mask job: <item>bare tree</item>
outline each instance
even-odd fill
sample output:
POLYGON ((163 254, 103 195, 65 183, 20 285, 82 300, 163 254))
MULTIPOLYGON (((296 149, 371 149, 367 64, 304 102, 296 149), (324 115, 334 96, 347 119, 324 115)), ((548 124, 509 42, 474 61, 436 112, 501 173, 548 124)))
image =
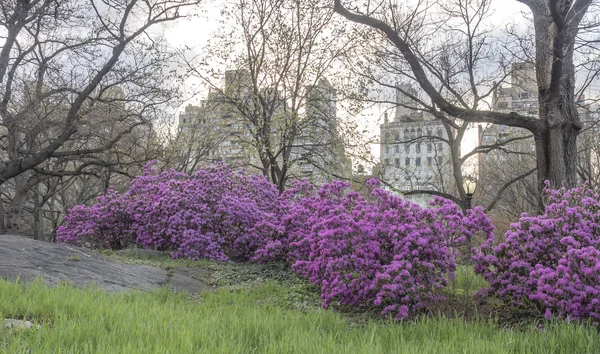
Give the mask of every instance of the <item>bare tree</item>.
POLYGON ((301 166, 309 166, 335 174, 333 164, 341 161, 331 155, 343 155, 340 146, 340 125, 336 121, 336 92, 326 78, 333 73, 338 59, 345 54, 353 42, 345 37, 343 26, 335 25, 332 9, 322 4, 321 0, 238 0, 228 14, 235 26, 228 25, 232 30, 216 38, 214 47, 207 51, 211 57, 216 57, 236 68, 225 73, 225 83, 224 88, 217 79, 223 76, 221 72, 207 72, 191 61, 189 71, 205 80, 212 90, 208 100, 218 103, 217 114, 239 130, 222 128, 228 134, 235 136, 235 146, 227 149, 237 149, 239 154, 249 153, 256 157, 245 162, 258 170, 283 190, 289 177, 295 174, 303 174, 301 166))
MULTIPOLYGON (((592 0, 520 0, 531 10, 535 32, 535 64, 539 97, 539 119, 514 112, 507 113, 485 110, 472 103, 480 96, 477 85, 473 83, 471 91, 472 95, 463 100, 461 94, 453 88, 453 82, 436 76, 436 71, 420 56, 420 49, 411 32, 407 30, 413 22, 413 17, 409 16, 403 21, 397 21, 393 14, 397 7, 387 2, 369 2, 363 7, 349 7, 340 0, 335 0, 334 10, 349 20, 375 29, 385 37, 394 47, 398 54, 407 64, 409 72, 439 112, 450 117, 466 123, 489 123, 522 128, 531 132, 535 140, 537 169, 538 191, 542 189, 542 182, 549 179, 554 186, 571 186, 577 183, 576 165, 577 157, 577 135, 581 128, 581 124, 576 107, 574 64, 573 58, 577 37, 581 27, 590 25, 583 22, 592 0), (460 98, 454 102, 449 100, 439 88, 439 83, 448 92, 456 92, 455 97, 460 98)), ((462 9, 467 10, 470 2, 466 1, 462 9)), ((469 48, 478 48, 471 44, 469 48)))
MULTIPOLYGON (((406 176, 405 181, 419 181, 398 190, 405 195, 436 195, 451 199, 466 208, 467 198, 462 186, 464 175, 478 173, 479 155, 504 151, 520 137, 486 142, 473 148, 465 146, 465 139, 475 140, 477 124, 446 114, 424 91, 415 89, 419 85, 409 64, 395 48, 388 48, 383 40, 371 39, 363 44, 364 50, 354 68, 356 74, 382 88, 394 91, 397 100, 390 100, 380 93, 369 101, 396 107, 396 117, 392 125, 404 126, 417 125, 423 129, 423 134, 402 133, 392 139, 382 137, 382 157, 390 147, 401 150, 389 162, 396 160, 396 164, 387 164, 387 170, 403 169, 413 173, 418 162, 417 172, 435 172, 426 182, 423 175, 414 174, 406 176), (437 148, 424 151, 409 166, 409 161, 413 156, 403 156, 402 150, 412 151, 425 143, 437 148), (432 129, 442 131, 438 134, 431 134, 432 129), (406 169, 403 157, 407 158, 406 169)), ((448 103, 462 107, 466 110, 490 109, 497 89, 512 75, 512 68, 499 50, 505 43, 492 39, 493 25, 485 23, 490 11, 490 0, 467 1, 463 0, 440 2, 432 19, 427 14, 433 9, 424 1, 416 3, 414 8, 393 7, 386 14, 387 21, 394 24, 404 38, 408 38, 414 50, 414 55, 438 92, 448 103), (438 39, 430 40, 434 32, 438 39)), ((490 202, 504 191, 501 184, 496 184, 487 190, 492 195, 486 208, 493 208, 495 204, 490 202)), ((377 38, 368 28, 362 35, 377 38)))
POLYGON ((121 0, 106 2, 91 0, 10 0, 0 3, 0 38, 4 39, 0 52, 0 184, 9 202, 6 208, 0 203, 4 231, 18 231, 22 215, 29 207, 38 221, 43 204, 53 199, 46 194, 56 190, 57 180, 80 175, 96 175, 120 172, 127 174, 126 166, 137 161, 151 140, 151 122, 160 106, 171 99, 172 94, 164 84, 166 77, 164 68, 168 55, 158 38, 150 32, 154 26, 179 19, 186 8, 198 4, 197 0, 121 0))

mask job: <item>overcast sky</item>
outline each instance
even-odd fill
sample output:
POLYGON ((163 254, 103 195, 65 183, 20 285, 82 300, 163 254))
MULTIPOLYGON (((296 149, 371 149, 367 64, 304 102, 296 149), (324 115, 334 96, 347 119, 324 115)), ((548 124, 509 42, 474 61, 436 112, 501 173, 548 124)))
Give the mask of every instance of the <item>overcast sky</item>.
MULTIPOLYGON (((196 17, 180 21, 175 25, 171 25, 163 31, 170 45, 176 48, 190 47, 197 53, 202 53, 203 48, 208 44, 213 33, 223 25, 220 12, 225 4, 231 4, 231 0, 224 1, 214 0, 209 0, 196 11, 196 17)), ((494 0, 492 4, 493 13, 490 19, 497 27, 502 28, 508 24, 517 23, 525 23, 524 16, 528 12, 528 8, 515 0, 494 0)), ((382 122, 386 107, 382 106, 365 110, 357 120, 361 126, 367 129, 371 136, 379 136, 379 126, 382 122)), ((199 94, 192 97, 182 105, 180 109, 189 103, 196 104, 206 95, 207 90, 201 90, 199 94)), ((199 80, 189 79, 186 89, 188 96, 193 92, 197 92, 197 88, 191 90, 192 86, 202 85, 199 80)), ((379 158, 379 144, 373 144, 371 150, 375 158, 379 158)), ((465 145, 474 145, 475 138, 471 137, 471 142, 465 145)), ((471 146, 465 146, 465 151, 470 150, 471 146)))

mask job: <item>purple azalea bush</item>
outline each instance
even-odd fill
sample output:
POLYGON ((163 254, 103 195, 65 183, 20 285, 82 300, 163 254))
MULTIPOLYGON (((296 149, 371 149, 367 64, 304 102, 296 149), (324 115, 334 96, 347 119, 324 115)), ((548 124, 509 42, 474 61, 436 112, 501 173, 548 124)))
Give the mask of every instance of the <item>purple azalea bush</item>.
POLYGON ((134 179, 128 191, 121 195, 111 192, 92 206, 78 206, 72 209, 57 233, 58 241, 116 249, 135 243, 146 248, 171 251, 174 258, 208 259, 226 261, 288 262, 296 273, 303 276, 320 289, 324 307, 335 301, 345 305, 378 307, 385 314, 401 320, 443 298, 440 291, 454 277, 456 248, 463 245, 466 237, 481 233, 492 239, 493 225, 479 207, 464 215, 454 203, 441 198, 434 199, 430 208, 423 208, 378 188, 378 182, 370 180, 371 196, 367 198, 349 189, 349 182, 334 181, 318 189, 304 181, 300 181, 280 195, 276 187, 261 176, 249 176, 232 170, 223 165, 202 169, 192 176, 173 171, 157 173, 148 165, 143 175, 134 179))
POLYGON ((97 203, 91 206, 78 205, 69 210, 69 214, 65 217, 64 224, 57 229, 57 240, 79 246, 85 246, 93 248, 121 249, 135 242, 136 237, 132 227, 132 221, 128 209, 128 205, 123 196, 110 189, 105 196, 99 196, 97 203))
POLYGON ((384 315, 391 315, 398 319, 407 318, 410 313, 426 307, 434 301, 443 299, 439 291, 454 277, 456 252, 451 247, 461 244, 468 234, 479 232, 490 234, 493 230, 492 224, 480 207, 464 216, 454 203, 440 198, 433 200, 432 208, 424 209, 376 187, 375 182, 371 181, 373 189, 370 200, 351 190, 347 182, 335 181, 317 190, 306 182, 301 182, 284 193, 282 224, 285 230, 282 237, 273 240, 257 251, 255 259, 261 261, 284 259, 292 264, 292 269, 320 288, 324 306, 335 300, 350 306, 369 305, 381 308, 384 315))
POLYGON ((125 234, 128 240, 146 248, 171 251, 174 258, 182 257, 194 259, 204 258, 225 261, 232 260, 241 261, 248 260, 258 248, 274 237, 273 233, 279 232, 278 213, 278 190, 262 176, 249 176, 232 170, 223 165, 204 169, 191 176, 174 171, 154 173, 150 164, 143 175, 134 179, 128 191, 121 196, 113 194, 106 197, 100 197, 98 203, 92 206, 78 206, 71 210, 64 223, 57 231, 57 241, 79 244, 87 239, 100 240, 96 244, 113 250, 127 245, 104 241, 113 238, 123 238, 125 234), (120 220, 114 220, 115 213, 119 213, 120 220), (114 209, 113 204, 120 206, 114 209))
POLYGON ((585 186, 580 188, 552 190, 547 187, 548 204, 543 215, 537 216, 530 216, 523 214, 518 222, 511 225, 511 229, 506 233, 504 242, 494 246, 493 238, 488 239, 474 257, 476 263, 475 272, 481 274, 491 285, 480 293, 495 295, 516 306, 535 306, 548 318, 554 315, 571 319, 585 319, 590 318, 596 323, 600 322, 600 197, 598 193, 585 186))

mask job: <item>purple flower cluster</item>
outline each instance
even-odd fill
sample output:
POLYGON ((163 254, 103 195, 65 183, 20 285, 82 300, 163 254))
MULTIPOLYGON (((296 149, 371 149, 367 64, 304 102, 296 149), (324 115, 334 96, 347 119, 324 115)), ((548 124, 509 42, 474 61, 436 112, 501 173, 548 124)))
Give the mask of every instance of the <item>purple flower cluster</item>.
POLYGON ((100 197, 97 204, 89 207, 77 206, 71 210, 64 223, 57 231, 57 239, 61 242, 80 244, 93 239, 92 245, 115 249, 121 248, 133 242, 145 248, 173 251, 172 256, 195 259, 206 258, 214 260, 248 260, 258 247, 262 246, 280 231, 278 219, 278 189, 263 177, 245 175, 221 165, 200 170, 193 177, 173 171, 155 174, 150 164, 143 175, 134 179, 128 192, 120 196, 113 193, 105 197, 100 197), (129 241, 116 244, 115 239, 129 241))
POLYGON ((306 182, 301 182, 284 193, 282 207, 284 211, 282 222, 285 232, 257 252, 255 259, 261 261, 283 259, 291 263, 294 270, 320 288, 324 306, 335 300, 349 306, 368 305, 380 307, 384 315, 389 314, 398 319, 407 318, 409 314, 427 306, 433 301, 442 299, 439 290, 446 286, 449 278, 454 278, 455 262, 455 252, 452 247, 462 243, 466 237, 480 231, 489 234, 494 230, 491 222, 479 207, 465 217, 454 203, 440 198, 433 201, 432 208, 425 209, 374 187, 370 199, 365 199, 356 192, 349 190, 349 183, 335 181, 317 190, 306 182))
POLYGON ((456 247, 463 244, 467 237, 479 232, 492 239, 493 225, 480 208, 471 211, 465 216, 453 202, 439 198, 434 199, 430 208, 422 208, 378 188, 378 181, 370 180, 371 194, 368 199, 351 190, 348 183, 336 181, 317 189, 305 181, 300 181, 280 195, 275 186, 262 177, 245 175, 221 165, 200 170, 192 177, 175 171, 156 173, 148 165, 143 175, 134 179, 129 190, 121 196, 112 192, 91 206, 78 206, 72 209, 57 233, 57 240, 78 244, 84 243, 114 249, 123 247, 134 242, 146 248, 172 251, 172 256, 199 259, 270 262, 283 260, 291 264, 293 270, 318 286, 325 306, 333 301, 352 306, 366 305, 380 308, 383 314, 402 319, 442 298, 440 291, 454 275, 456 247))
POLYGON ((600 201, 599 194, 587 186, 581 188, 553 190, 547 188, 548 205, 543 215, 533 217, 523 214, 518 223, 511 224, 511 229, 506 233, 504 242, 494 246, 493 239, 488 239, 474 257, 476 264, 475 271, 483 276, 490 284, 489 289, 483 289, 482 294, 491 293, 516 306, 535 306, 548 317, 554 315, 574 319, 583 319, 590 318, 596 323, 600 322, 600 201))
POLYGON ((135 233, 132 229, 131 219, 128 210, 128 206, 122 196, 113 190, 109 190, 105 196, 98 197, 98 203, 92 206, 78 205, 72 208, 64 219, 64 224, 57 229, 57 241, 69 243, 79 246, 86 246, 92 248, 97 248, 120 249, 135 242, 135 233))

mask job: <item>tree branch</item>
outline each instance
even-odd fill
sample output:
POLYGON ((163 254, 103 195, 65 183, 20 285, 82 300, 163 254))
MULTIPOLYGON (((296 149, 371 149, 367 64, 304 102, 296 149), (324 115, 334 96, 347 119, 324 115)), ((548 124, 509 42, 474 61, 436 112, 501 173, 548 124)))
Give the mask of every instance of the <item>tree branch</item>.
POLYGON ((429 80, 418 58, 405 40, 400 37, 389 25, 382 21, 372 17, 355 13, 348 10, 341 4, 341 0, 335 0, 334 11, 353 22, 363 24, 377 29, 383 33, 401 53, 411 68, 416 80, 425 92, 439 108, 442 111, 451 116, 470 122, 481 122, 498 124, 524 128, 536 134, 543 130, 545 123, 537 119, 519 114, 515 112, 505 113, 491 111, 469 110, 462 108, 452 104, 445 99, 437 89, 435 89, 429 80))
POLYGON ((496 204, 501 198, 504 191, 509 188, 512 184, 528 176, 533 173, 537 170, 537 167, 536 167, 506 182, 499 190, 496 195, 496 196, 485 209, 484 209, 486 213, 490 211, 496 204))

